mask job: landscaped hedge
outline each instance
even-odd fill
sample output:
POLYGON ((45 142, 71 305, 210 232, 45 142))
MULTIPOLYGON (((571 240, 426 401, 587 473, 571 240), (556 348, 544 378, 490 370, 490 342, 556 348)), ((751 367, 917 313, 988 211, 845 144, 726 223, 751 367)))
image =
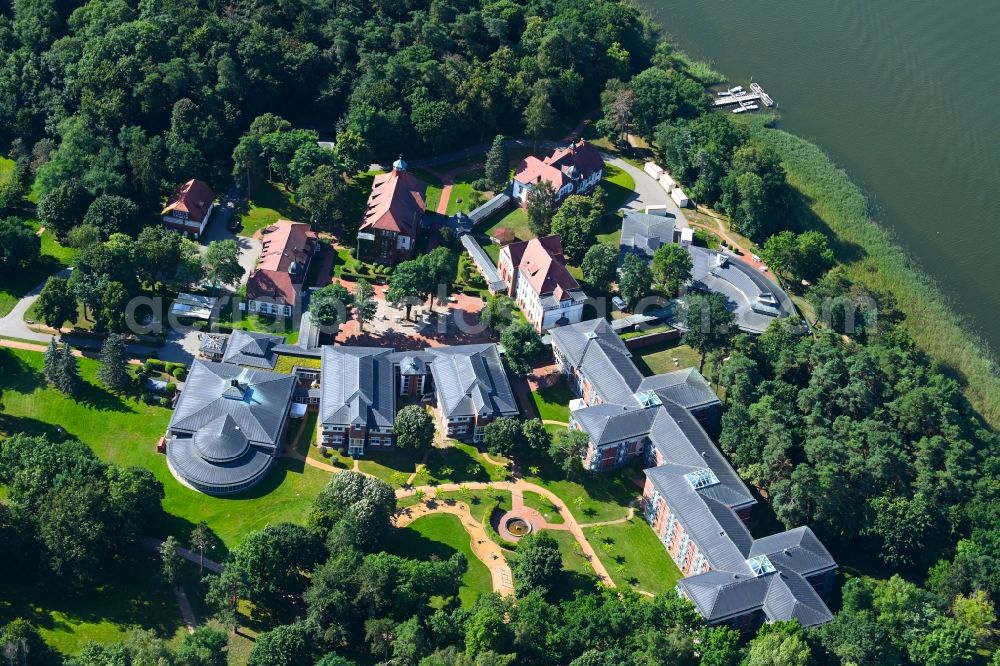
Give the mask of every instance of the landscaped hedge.
POLYGON ((484 530, 491 540, 504 549, 513 552, 517 551, 517 543, 503 539, 493 526, 493 515, 499 512, 501 516, 504 512, 500 509, 500 501, 495 501, 492 508, 484 514, 483 521, 483 526, 484 530))

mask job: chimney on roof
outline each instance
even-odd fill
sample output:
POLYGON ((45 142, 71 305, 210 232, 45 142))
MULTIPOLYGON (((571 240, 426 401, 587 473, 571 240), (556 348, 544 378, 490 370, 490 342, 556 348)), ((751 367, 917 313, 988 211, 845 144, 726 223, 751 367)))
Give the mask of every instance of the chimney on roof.
POLYGON ((230 381, 230 385, 233 387, 239 387, 239 383, 238 379, 234 378, 233 377, 230 381))

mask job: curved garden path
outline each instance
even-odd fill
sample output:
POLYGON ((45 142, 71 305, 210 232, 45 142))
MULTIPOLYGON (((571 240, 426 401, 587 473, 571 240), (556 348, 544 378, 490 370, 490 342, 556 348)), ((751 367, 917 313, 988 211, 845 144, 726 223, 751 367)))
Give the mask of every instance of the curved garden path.
MULTIPOLYGON (((413 496, 419 491, 431 497, 438 492, 458 491, 463 489, 474 490, 496 489, 511 492, 512 498, 519 497, 523 507, 523 492, 530 491, 545 497, 559 512, 564 517, 564 524, 544 524, 543 528, 569 531, 573 535, 580 547, 583 555, 591 564, 600 582, 609 587, 616 587, 615 583, 584 534, 582 528, 570 511, 564 501, 547 488, 521 479, 510 481, 446 483, 435 486, 425 486, 396 489, 397 498, 413 496)), ((441 506, 449 506, 441 503, 435 503, 434 507, 428 507, 427 513, 439 510, 441 506)), ((416 506, 427 506, 425 502, 416 506)), ((483 562, 490 568, 490 562, 483 562)))
POLYGON ((474 555, 491 571, 493 590, 503 595, 510 595, 514 592, 512 572, 500 546, 490 539, 482 525, 473 518, 468 506, 461 502, 435 502, 433 506, 425 502, 402 510, 396 516, 395 523, 397 527, 405 527, 423 516, 441 513, 451 514, 458 517, 470 538, 470 545, 474 555))

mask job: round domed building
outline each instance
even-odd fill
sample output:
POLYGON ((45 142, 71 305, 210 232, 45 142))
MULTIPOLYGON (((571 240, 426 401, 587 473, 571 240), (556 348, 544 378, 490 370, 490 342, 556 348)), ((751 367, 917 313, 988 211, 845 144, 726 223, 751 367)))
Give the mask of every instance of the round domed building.
POLYGON ((229 495, 249 489, 264 479, 280 451, 296 381, 291 375, 242 367, 230 364, 195 361, 177 403, 167 431, 167 460, 170 471, 181 482, 199 491, 214 495, 229 495))

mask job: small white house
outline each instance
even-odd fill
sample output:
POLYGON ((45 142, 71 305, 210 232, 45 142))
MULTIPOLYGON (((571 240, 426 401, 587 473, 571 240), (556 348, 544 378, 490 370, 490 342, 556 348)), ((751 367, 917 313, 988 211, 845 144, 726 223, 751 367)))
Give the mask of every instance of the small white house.
POLYGON ((690 201, 686 194, 680 188, 676 187, 670 192, 671 197, 678 206, 682 208, 686 208, 690 205, 690 201))
POLYGON ((681 229, 680 241, 680 247, 687 248, 691 246, 693 242, 693 231, 690 227, 686 227, 681 229))
POLYGON ((653 162, 648 162, 644 164, 644 171, 651 177, 655 180, 659 180, 660 176, 664 173, 664 170, 653 162))
POLYGON ((644 212, 648 215, 652 215, 656 216, 665 217, 668 215, 668 209, 666 205, 650 205, 645 208, 644 212))

